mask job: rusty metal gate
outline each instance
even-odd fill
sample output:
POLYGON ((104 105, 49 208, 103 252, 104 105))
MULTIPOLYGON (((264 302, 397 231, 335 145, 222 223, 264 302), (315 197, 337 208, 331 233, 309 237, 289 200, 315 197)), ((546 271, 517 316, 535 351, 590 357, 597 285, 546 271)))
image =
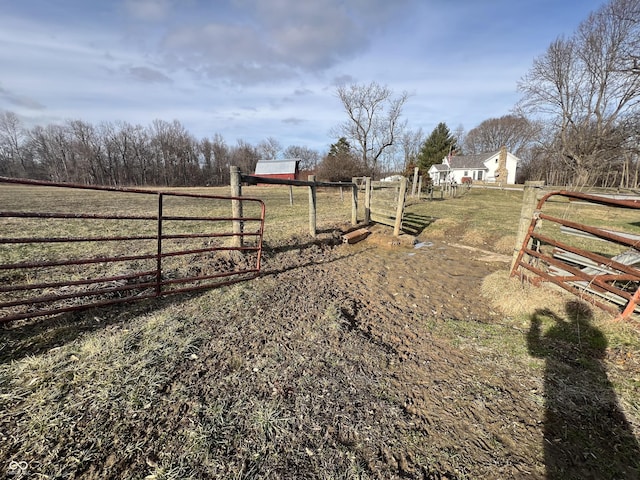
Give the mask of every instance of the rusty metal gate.
MULTIPOLYGON (((564 199, 564 202, 579 202, 584 205, 613 207, 614 211, 621 209, 626 212, 640 210, 640 201, 600 196, 567 191, 555 191, 544 195, 538 202, 526 236, 512 268, 511 276, 520 275, 533 283, 550 282, 622 318, 628 318, 638 307, 640 300, 640 233, 636 233, 640 224, 640 217, 634 213, 621 217, 632 227, 624 231, 588 225, 542 212, 551 199, 564 199), (543 222, 549 222, 549 226, 543 233, 541 226, 543 222)), ((605 224, 610 219, 602 218, 605 224)))
POLYGON ((0 177, 0 323, 27 318, 54 314, 222 286, 256 277, 260 273, 265 207, 260 199, 199 194, 192 191, 170 191, 63 184, 0 177), (233 202, 242 202, 242 216, 236 218, 231 215, 233 202))

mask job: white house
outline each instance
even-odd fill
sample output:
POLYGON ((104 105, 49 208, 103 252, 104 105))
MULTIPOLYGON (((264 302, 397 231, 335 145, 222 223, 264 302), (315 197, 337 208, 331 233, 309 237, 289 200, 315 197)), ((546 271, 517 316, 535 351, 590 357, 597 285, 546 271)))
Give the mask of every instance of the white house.
POLYGON ((462 178, 474 181, 482 181, 492 183, 515 184, 516 169, 520 159, 508 151, 503 146, 500 150, 488 153, 445 157, 441 164, 433 165, 428 171, 434 185, 449 182, 464 183, 462 178))

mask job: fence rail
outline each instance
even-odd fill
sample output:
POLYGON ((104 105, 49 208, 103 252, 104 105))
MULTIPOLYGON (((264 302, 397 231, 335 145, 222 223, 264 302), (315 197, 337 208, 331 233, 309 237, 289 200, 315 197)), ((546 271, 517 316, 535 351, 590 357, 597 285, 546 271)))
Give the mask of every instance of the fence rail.
MULTIPOLYGON (((371 221, 393 227, 395 236, 400 236, 406 204, 408 188, 408 180, 404 177, 395 182, 372 182, 370 177, 353 177, 351 182, 326 182, 316 181, 315 175, 310 175, 307 180, 296 180, 243 174, 238 167, 232 166, 230 170, 231 185, 232 193, 237 196, 242 196, 241 183, 252 185, 285 185, 290 187, 290 199, 292 187, 309 187, 309 232, 311 236, 315 237, 317 233, 317 188, 337 188, 351 190, 352 203, 351 225, 358 226, 358 190, 364 190, 364 214, 363 225, 369 225, 371 221), (392 192, 389 194, 380 194, 383 192, 392 192), (378 193, 374 194, 375 189, 378 193)), ((236 229, 240 231, 242 226, 236 225, 236 229)), ((241 212, 241 204, 238 207, 241 212)))
POLYGON ((252 278, 259 275, 265 212, 264 203, 258 199, 168 191, 66 184, 0 177, 0 323, 32 317, 49 315, 216 287, 252 278), (239 216, 231 214, 231 202, 241 200, 246 214, 239 216), (243 231, 233 232, 232 224, 242 222, 243 231), (243 239, 241 247, 235 244, 238 238, 243 239))
MULTIPOLYGON (((315 180, 315 175, 310 175, 307 181, 299 180, 276 178, 243 174, 237 166, 230 166, 231 189, 233 194, 238 197, 242 197, 242 189, 241 185, 243 182, 252 185, 264 184, 281 185, 308 187, 309 191, 309 232, 312 237, 315 237, 317 233, 317 187, 341 188, 346 188, 352 192, 352 200, 351 225, 357 225, 357 207, 358 203, 357 192, 357 185, 349 182, 320 182, 315 180)), ((234 225, 234 232, 242 232, 242 226, 238 221, 234 225)), ((236 202, 236 212, 242 212, 242 202, 236 202)))

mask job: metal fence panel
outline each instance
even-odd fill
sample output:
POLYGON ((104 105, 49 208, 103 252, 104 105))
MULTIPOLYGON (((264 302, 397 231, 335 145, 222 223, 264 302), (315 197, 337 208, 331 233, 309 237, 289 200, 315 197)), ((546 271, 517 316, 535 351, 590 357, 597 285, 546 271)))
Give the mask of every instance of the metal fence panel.
POLYGON ((260 199, 191 193, 186 191, 170 191, 64 184, 0 177, 0 315, 0 322, 54 314, 216 287, 256 277, 260 273, 265 207, 260 199), (233 200, 243 202, 243 215, 239 219, 230 215, 233 200), (233 233, 232 222, 242 222, 242 232, 233 233))
POLYGON ((619 231, 578 222, 543 212, 549 201, 559 199, 625 210, 640 210, 640 201, 613 198, 567 191, 555 191, 545 195, 539 200, 528 230, 512 270, 512 276, 519 275, 534 283, 545 281, 556 285, 592 303, 625 319, 637 310, 640 299, 640 234, 619 231), (556 233, 542 233, 539 228, 544 221, 558 227, 550 231, 556 233), (581 241, 570 241, 578 237, 581 241), (607 247, 600 246, 602 241, 607 247))

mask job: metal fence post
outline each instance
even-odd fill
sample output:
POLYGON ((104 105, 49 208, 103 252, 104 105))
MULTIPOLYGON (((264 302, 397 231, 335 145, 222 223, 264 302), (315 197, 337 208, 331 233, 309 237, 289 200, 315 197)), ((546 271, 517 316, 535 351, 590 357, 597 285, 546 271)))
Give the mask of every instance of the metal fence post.
POLYGON ((157 231, 157 247, 156 270, 156 283, 155 292, 156 296, 161 296, 162 276, 162 234, 163 212, 163 194, 159 192, 158 197, 158 208, 157 231))

